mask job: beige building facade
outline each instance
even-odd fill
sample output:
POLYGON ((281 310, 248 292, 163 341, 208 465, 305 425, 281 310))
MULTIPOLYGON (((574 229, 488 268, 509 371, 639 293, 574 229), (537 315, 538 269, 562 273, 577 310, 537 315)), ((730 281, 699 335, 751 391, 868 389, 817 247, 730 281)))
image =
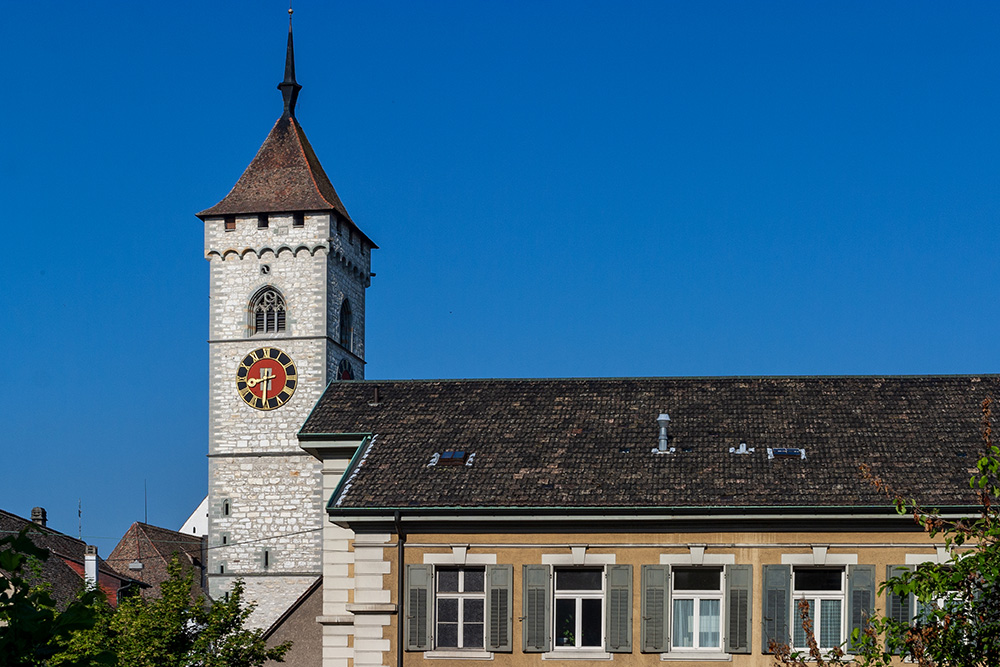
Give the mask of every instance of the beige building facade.
POLYGON ((485 380, 337 383, 330 386, 299 434, 300 444, 323 463, 329 520, 324 545, 323 665, 413 666, 435 660, 541 666, 552 661, 632 664, 729 662, 753 666, 773 664, 772 642, 807 649, 798 605, 805 600, 821 649, 851 648, 852 637, 874 613, 909 621, 915 605, 878 590, 899 569, 950 559, 942 539, 932 539, 873 484, 872 477, 952 517, 975 514, 975 499, 968 491, 969 461, 978 446, 977 400, 998 390, 999 378, 987 376, 938 378, 663 378, 616 380, 485 380), (732 425, 746 420, 713 410, 705 396, 721 406, 734 405, 757 420, 752 433, 733 433, 732 425), (664 447, 654 405, 674 405, 664 447))

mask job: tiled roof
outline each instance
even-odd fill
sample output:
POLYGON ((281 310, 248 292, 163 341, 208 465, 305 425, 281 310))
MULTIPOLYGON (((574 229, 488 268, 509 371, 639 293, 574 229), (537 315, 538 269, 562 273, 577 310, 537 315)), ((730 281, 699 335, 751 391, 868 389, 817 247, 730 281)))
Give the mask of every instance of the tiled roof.
POLYGON ((974 506, 968 482, 981 442, 981 401, 1000 395, 1000 375, 983 376, 646 378, 332 382, 301 430, 300 440, 323 439, 323 434, 370 433, 377 436, 362 463, 359 455, 331 506, 348 511, 360 508, 590 508, 887 507, 890 502, 859 475, 858 464, 867 463, 901 492, 931 506, 974 506), (448 449, 476 453, 471 466, 429 466, 433 455, 448 449), (658 434, 657 415, 669 412, 671 454, 653 454, 658 434), (768 458, 767 448, 803 448, 807 458, 768 458), (739 455, 728 451, 744 442, 754 453, 739 455))
POLYGON ((185 568, 193 568, 196 572, 192 595, 196 597, 205 593, 201 585, 202 564, 202 538, 135 521, 107 558, 107 563, 123 574, 132 577, 150 587, 142 590, 143 597, 159 597, 159 585, 168 578, 167 567, 175 553, 185 568), (134 570, 129 567, 132 562, 142 563, 143 568, 134 570))
MULTIPOLYGON (((49 551, 50 557, 42 563, 38 577, 28 577, 31 581, 43 582, 50 585, 53 597, 61 607, 66 605, 77 593, 83 585, 83 577, 86 545, 83 541, 38 525, 29 520, 0 509, 0 535, 6 536, 18 532, 27 526, 31 527, 28 534, 36 545, 49 551)), ((111 604, 116 604, 118 590, 130 582, 130 578, 112 569, 105 561, 101 560, 98 565, 100 586, 111 604)))
POLYGON ((302 211, 335 211, 352 225, 352 221, 297 120, 293 117, 282 116, 275 124, 256 155, 228 195, 216 205, 197 214, 200 218, 214 216, 302 211))

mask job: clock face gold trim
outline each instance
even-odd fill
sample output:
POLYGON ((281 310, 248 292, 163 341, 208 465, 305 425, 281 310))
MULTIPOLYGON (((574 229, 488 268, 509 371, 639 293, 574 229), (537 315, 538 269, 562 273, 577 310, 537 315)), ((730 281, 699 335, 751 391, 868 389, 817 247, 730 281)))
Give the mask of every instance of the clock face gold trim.
POLYGON ((278 348, 266 347, 251 351, 243 358, 238 367, 236 375, 236 385, 237 393, 246 404, 255 409, 266 411, 281 407, 292 397, 297 384, 297 370, 290 356, 278 348))

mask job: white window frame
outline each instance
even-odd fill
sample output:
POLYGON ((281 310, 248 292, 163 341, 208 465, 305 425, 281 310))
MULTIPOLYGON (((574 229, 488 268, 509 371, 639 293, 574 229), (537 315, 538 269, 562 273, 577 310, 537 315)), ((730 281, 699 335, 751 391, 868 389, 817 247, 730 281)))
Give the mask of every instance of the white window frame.
POLYGON ((565 660, 569 659, 592 660, 611 660, 613 655, 604 649, 605 616, 606 610, 602 602, 602 646, 594 648, 573 648, 565 647, 557 649, 555 645, 554 629, 555 617, 555 604, 554 595, 555 591, 554 570, 560 568, 573 566, 587 568, 595 568, 600 567, 603 571, 603 586, 606 590, 606 581, 607 577, 606 566, 617 564, 615 553, 595 553, 589 545, 574 545, 569 547, 571 553, 546 553, 541 555, 541 564, 552 566, 553 580, 551 584, 551 591, 553 595, 552 606, 552 650, 541 654, 543 660, 565 660))
MULTIPOLYGON (((905 564, 915 569, 926 564, 944 565, 951 560, 952 555, 946 547, 936 547, 935 554, 920 554, 906 553, 905 558, 905 564)), ((917 622, 928 605, 917 600, 914 595, 909 621, 911 625, 917 622)), ((939 597, 934 600, 934 604, 940 609, 960 598, 957 592, 953 592, 950 596, 939 597)))
POLYGON ((670 652, 681 651, 707 652, 717 654, 723 652, 723 632, 725 620, 725 570, 723 565, 679 565, 671 567, 670 578, 671 593, 669 614, 670 632, 670 652), (705 589, 677 590, 675 580, 678 568, 683 569, 692 569, 703 568, 717 571, 719 576, 719 587, 715 590, 705 589), (701 600, 716 600, 719 604, 718 644, 714 646, 700 647, 700 624, 701 620, 700 605, 701 600), (677 638, 674 628, 676 602, 682 600, 693 600, 693 646, 681 646, 676 643, 677 638))
POLYGON ((792 645, 793 650, 808 650, 808 645, 797 645, 796 640, 796 635, 802 635, 803 642, 807 642, 802 627, 800 612, 798 607, 801 600, 806 599, 813 603, 813 610, 812 615, 814 636, 821 651, 828 651, 841 646, 847 641, 846 625, 847 617, 847 578, 846 567, 834 565, 830 566, 804 565, 792 566, 790 625, 792 645), (796 571, 806 569, 823 569, 833 571, 839 571, 840 579, 839 591, 800 589, 796 587, 796 571), (821 639, 821 624, 823 601, 839 601, 840 605, 838 638, 832 646, 823 646, 821 639))
MULTIPOLYGON (((687 546, 687 552, 660 554, 658 562, 662 565, 671 565, 671 572, 674 567, 689 567, 696 566, 719 567, 725 572, 726 565, 736 565, 735 554, 727 553, 705 553, 710 545, 704 544, 692 544, 687 546)), ((660 653, 661 661, 687 661, 691 660, 712 661, 732 661, 732 655, 727 653, 721 648, 715 651, 701 650, 675 649, 671 648, 670 652, 660 653)), ((666 622, 670 624, 671 647, 673 643, 672 631, 673 611, 671 603, 666 622)), ((723 630, 726 626, 720 624, 723 630)), ((671 588, 673 580, 671 574, 671 588)))
POLYGON ((554 651, 590 652, 603 651, 605 644, 606 618, 605 593, 607 585, 607 577, 606 568, 599 566, 556 566, 553 571, 552 643, 554 651), (564 600, 575 599, 576 626, 574 632, 575 646, 559 646, 556 632, 558 621, 556 608, 560 599, 564 600), (600 638, 598 644, 583 646, 578 643, 582 641, 583 603, 584 599, 596 599, 600 604, 600 638), (599 572, 601 584, 600 589, 568 589, 560 590, 558 586, 559 573, 574 570, 589 570, 599 572))
MULTIPOLYGON (((497 557, 495 553, 486 553, 468 554, 468 545, 450 545, 451 553, 428 553, 423 555, 423 564, 439 567, 484 567, 497 564, 497 557)), ((424 659, 470 659, 493 660, 494 653, 486 648, 472 649, 436 648, 423 652, 424 659)), ((436 627, 437 605, 436 599, 437 581, 437 576, 435 571, 434 586, 435 598, 433 607, 434 625, 434 641, 436 647, 436 627)), ((484 624, 484 647, 485 645, 485 622, 484 624)))
POLYGON ((485 631, 486 579, 486 569, 484 565, 473 565, 445 566, 435 567, 434 576, 434 649, 444 651, 469 650, 484 651, 486 638, 485 631), (445 599, 457 599, 457 647, 447 647, 439 645, 439 611, 438 602, 445 599), (465 634, 464 630, 465 600, 476 599, 482 601, 482 618, 479 622, 483 627, 479 646, 469 647, 463 646, 465 634), (441 574, 448 571, 458 572, 458 592, 440 590, 440 578, 441 574), (465 591, 465 583, 466 573, 474 569, 482 574, 482 588, 478 591, 465 591))

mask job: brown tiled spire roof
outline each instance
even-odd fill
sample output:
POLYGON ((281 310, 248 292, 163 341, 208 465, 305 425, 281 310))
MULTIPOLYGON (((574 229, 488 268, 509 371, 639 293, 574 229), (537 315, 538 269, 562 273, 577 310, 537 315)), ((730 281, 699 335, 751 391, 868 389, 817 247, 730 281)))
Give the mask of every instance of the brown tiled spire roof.
POLYGON ((216 205, 197 214, 201 218, 213 216, 296 211, 335 211, 347 220, 353 222, 331 183, 297 120, 291 116, 283 116, 277 121, 253 160, 227 196, 216 205))
POLYGON ((285 78, 277 87, 282 91, 284 110, 254 158, 227 196, 217 204, 196 214, 201 218, 216 216, 304 211, 334 211, 353 226, 373 246, 377 247, 354 223, 321 165, 303 130, 295 117, 295 104, 300 86, 295 80, 292 34, 290 23, 286 57, 285 78))

